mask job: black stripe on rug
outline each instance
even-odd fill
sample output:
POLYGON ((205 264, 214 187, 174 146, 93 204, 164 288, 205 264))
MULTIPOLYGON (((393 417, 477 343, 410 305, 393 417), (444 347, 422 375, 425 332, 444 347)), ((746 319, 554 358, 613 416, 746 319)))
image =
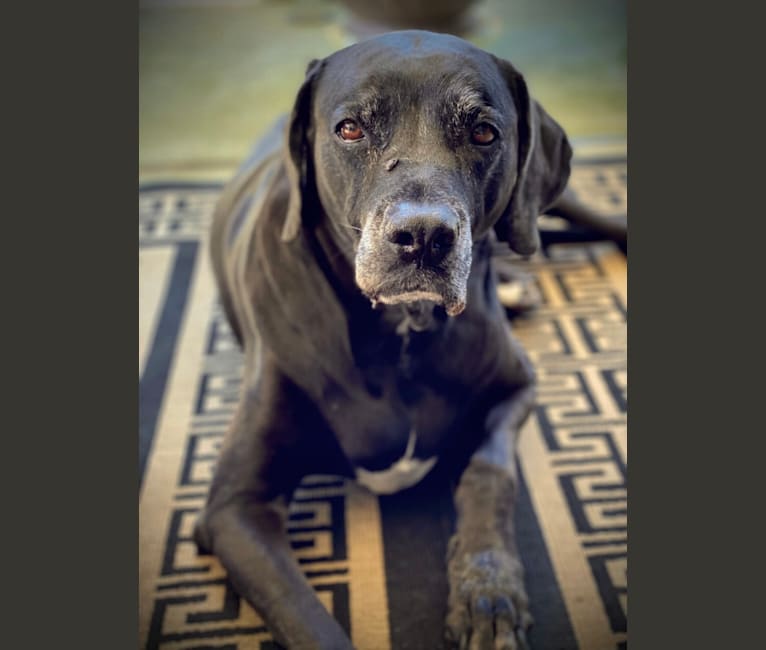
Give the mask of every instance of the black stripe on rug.
POLYGON ((147 462, 151 449, 159 415, 166 389, 170 368, 176 348, 187 301, 199 245, 195 240, 176 243, 177 250, 165 297, 143 373, 139 381, 139 492, 142 485, 147 462))
MULTIPOLYGON (((444 636, 444 626, 448 588, 445 561, 448 541, 455 526, 455 513, 450 487, 441 476, 434 474, 415 487, 402 493, 379 498, 383 531, 384 552, 391 641, 391 647, 396 650, 439 650, 447 647, 444 636)), ((516 512, 517 542, 525 570, 525 580, 530 601, 530 610, 537 624, 529 632, 528 639, 532 650, 575 650, 577 646, 573 630, 521 469, 519 468, 519 489, 516 512)))

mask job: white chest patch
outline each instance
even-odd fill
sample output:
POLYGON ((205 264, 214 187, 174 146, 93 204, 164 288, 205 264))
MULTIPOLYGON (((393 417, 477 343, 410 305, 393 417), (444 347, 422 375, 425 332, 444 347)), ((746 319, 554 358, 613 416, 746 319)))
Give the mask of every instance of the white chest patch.
POLYGON ((416 439, 416 434, 413 428, 410 433, 406 450, 404 456, 397 461, 387 469, 378 471, 369 471, 362 468, 356 468, 356 478, 358 482, 373 492, 379 494, 392 494, 416 484, 431 470, 438 460, 436 456, 423 460, 413 458, 416 439))

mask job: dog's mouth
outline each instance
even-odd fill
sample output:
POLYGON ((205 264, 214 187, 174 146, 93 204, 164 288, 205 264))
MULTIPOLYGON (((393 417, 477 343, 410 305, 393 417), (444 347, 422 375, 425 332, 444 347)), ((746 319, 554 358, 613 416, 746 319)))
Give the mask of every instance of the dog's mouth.
POLYGON ((372 302, 373 307, 380 305, 403 305, 408 307, 421 303, 425 303, 442 306, 449 317, 457 316, 465 310, 467 299, 467 282, 470 265, 470 248, 467 259, 462 259, 459 265, 453 265, 448 269, 425 269, 403 268, 399 265, 371 268, 364 258, 357 259, 356 274, 356 281, 363 294, 372 302))
POLYGON ((382 293, 370 299, 375 307, 377 303, 388 304, 397 304, 414 305, 423 301, 445 306, 445 310, 449 316, 458 316, 465 308, 465 301, 455 299, 448 301, 441 294, 431 291, 409 291, 398 294, 388 293, 382 293))
POLYGON ((371 301, 374 308, 379 304, 413 306, 423 303, 430 303, 443 306, 448 316, 456 316, 463 312, 466 306, 465 287, 456 286, 452 283, 443 283, 444 286, 435 287, 401 286, 393 286, 389 284, 372 289, 362 287, 363 292, 371 301))

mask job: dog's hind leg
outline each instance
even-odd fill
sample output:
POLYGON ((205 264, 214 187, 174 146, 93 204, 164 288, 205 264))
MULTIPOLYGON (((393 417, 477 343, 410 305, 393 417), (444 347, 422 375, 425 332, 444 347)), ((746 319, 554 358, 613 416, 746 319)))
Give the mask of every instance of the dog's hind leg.
POLYGON ((311 413, 311 407, 298 389, 265 358, 257 385, 244 390, 237 413, 220 456, 207 504, 197 523, 194 536, 200 548, 213 553, 219 558, 236 590, 254 607, 278 642, 290 649, 351 649, 351 643, 339 624, 322 605, 294 558, 287 533, 288 504, 293 491, 308 468, 308 461, 316 458, 310 440, 305 440, 302 431, 312 429, 310 439, 316 436, 316 427, 301 426, 300 414, 311 413))
POLYGON ((527 648, 525 632, 532 622, 523 580, 523 571, 516 544, 514 525, 515 500, 518 481, 515 460, 515 451, 519 432, 534 404, 535 390, 530 375, 530 382, 522 386, 508 399, 493 408, 485 419, 486 439, 471 458, 459 481, 455 496, 457 529, 448 546, 448 568, 450 589, 447 622, 447 636, 460 649, 522 650, 527 648))
POLYGON ((567 186, 564 191, 554 203, 546 210, 545 214, 561 217, 574 226, 615 242, 623 251, 627 251, 627 215, 606 216, 598 213, 588 206, 580 202, 571 187, 567 186))

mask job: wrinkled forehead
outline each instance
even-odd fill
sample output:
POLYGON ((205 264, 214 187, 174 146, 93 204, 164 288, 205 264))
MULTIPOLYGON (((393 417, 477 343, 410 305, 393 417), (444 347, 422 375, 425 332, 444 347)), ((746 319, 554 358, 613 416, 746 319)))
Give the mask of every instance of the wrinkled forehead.
POLYGON ((513 111, 513 103, 506 85, 495 62, 490 55, 466 42, 453 37, 415 32, 400 32, 357 44, 334 54, 326 60, 321 82, 316 90, 315 104, 320 118, 325 115, 329 119, 336 110, 351 107, 381 108, 387 110, 398 107, 407 108, 426 103, 467 108, 485 106, 507 115, 513 111))

